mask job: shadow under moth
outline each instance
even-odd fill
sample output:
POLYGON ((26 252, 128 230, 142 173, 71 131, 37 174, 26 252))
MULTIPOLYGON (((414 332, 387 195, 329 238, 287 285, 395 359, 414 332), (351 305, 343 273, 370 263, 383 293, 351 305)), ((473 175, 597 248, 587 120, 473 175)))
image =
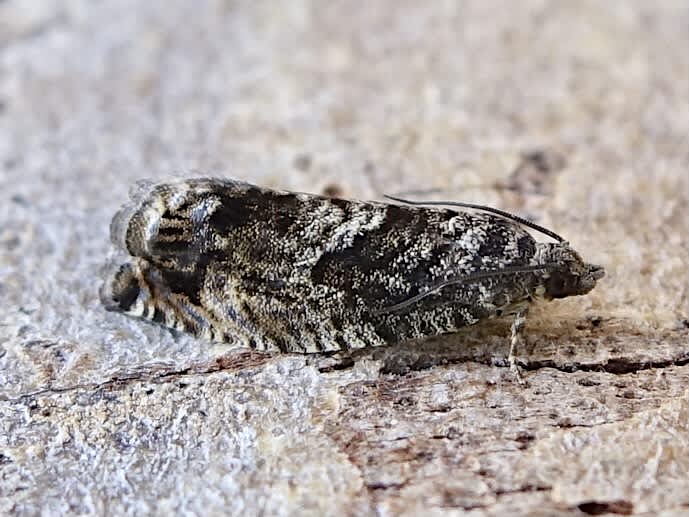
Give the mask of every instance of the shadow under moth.
POLYGON ((513 316, 509 361, 515 369, 515 346, 519 343, 528 308, 535 301, 587 294, 605 274, 602 267, 586 263, 558 234, 522 218, 494 208, 461 203, 414 203, 390 197, 404 205, 328 198, 310 194, 271 190, 228 179, 198 178, 157 184, 139 182, 111 223, 111 239, 120 257, 112 263, 100 295, 105 308, 150 320, 210 340, 238 343, 260 350, 305 353, 340 351, 385 345, 447 333, 494 317, 513 316), (543 233, 556 242, 537 242, 527 230, 543 233), (454 205, 456 209, 428 205, 454 205))

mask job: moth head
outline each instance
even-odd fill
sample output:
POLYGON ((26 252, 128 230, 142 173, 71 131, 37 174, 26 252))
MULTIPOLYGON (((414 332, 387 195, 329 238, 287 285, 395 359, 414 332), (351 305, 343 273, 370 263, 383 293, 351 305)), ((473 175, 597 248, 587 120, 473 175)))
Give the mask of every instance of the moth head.
POLYGON ((605 273, 603 266, 586 263, 576 251, 571 248, 567 242, 540 244, 540 249, 536 252, 539 257, 539 263, 546 264, 550 266, 544 275, 545 299, 553 299, 586 294, 594 288, 598 280, 604 277, 605 273))

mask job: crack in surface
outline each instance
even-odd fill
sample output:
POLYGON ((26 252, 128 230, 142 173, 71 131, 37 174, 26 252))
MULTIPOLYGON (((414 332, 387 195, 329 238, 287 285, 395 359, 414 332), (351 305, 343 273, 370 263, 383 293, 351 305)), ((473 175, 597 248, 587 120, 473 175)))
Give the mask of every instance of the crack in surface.
MULTIPOLYGON (((562 364, 550 359, 537 361, 518 361, 519 367, 526 371, 535 371, 545 368, 551 368, 566 373, 574 373, 578 371, 608 373, 619 375, 634 373, 645 370, 684 366, 689 364, 689 352, 676 358, 652 361, 637 361, 621 357, 598 363, 587 363, 583 362, 577 363, 562 364)), ((401 368, 396 364, 391 367, 385 363, 379 372, 385 374, 404 375, 410 372, 422 371, 441 366, 446 366, 467 363, 476 363, 491 366, 508 367, 506 363, 498 365, 491 361, 480 361, 473 358, 442 358, 433 364, 425 363, 421 364, 418 360, 401 368)))
POLYGON ((111 378, 102 382, 90 383, 83 383, 62 387, 52 386, 20 395, 16 397, 9 397, 5 395, 0 395, 0 402, 21 403, 43 395, 61 394, 76 391, 84 390, 97 391, 116 386, 125 386, 134 382, 153 382, 160 383, 190 375, 201 375, 224 371, 229 372, 259 366, 269 361, 274 356, 257 352, 247 352, 231 356, 223 356, 204 362, 197 362, 179 369, 155 366, 143 367, 138 370, 115 373, 111 378))
MULTIPOLYGON (((137 371, 123 372, 116 374, 110 379, 99 383, 79 384, 63 387, 51 386, 15 397, 0 395, 0 401, 9 402, 21 402, 34 397, 49 394, 58 394, 81 390, 97 390, 117 385, 125 385, 131 381, 158 382, 188 375, 199 375, 221 371, 234 371, 259 366, 269 361, 275 355, 251 351, 219 357, 210 361, 197 363, 178 369, 159 367, 142 367, 137 371)), ((553 360, 519 361, 519 367, 526 371, 534 371, 544 368, 550 368, 566 373, 574 373, 578 371, 608 373, 619 375, 629 374, 651 369, 659 369, 689 365, 689 350, 678 357, 664 360, 646 361, 634 360, 622 357, 612 358, 605 362, 595 363, 576 362, 567 364, 559 364, 553 360)), ((473 362, 493 366, 497 365, 491 361, 478 361, 471 357, 453 358, 439 356, 436 360, 420 360, 416 358, 401 370, 398 363, 391 368, 384 362, 379 373, 401 375, 414 371, 423 371, 436 367, 473 362)), ((353 368, 357 360, 379 351, 372 349, 364 349, 353 355, 335 359, 323 365, 314 365, 319 373, 325 374, 353 368)), ((396 361, 400 359, 392 357, 396 361)))
POLYGON ((533 361, 526 363, 519 363, 519 366, 525 370, 532 371, 544 368, 552 368, 562 372, 571 373, 578 371, 587 371, 611 373, 618 375, 628 374, 651 369, 659 369, 676 366, 684 366, 689 364, 689 351, 677 358, 657 361, 635 361, 622 357, 611 359, 604 363, 586 363, 558 364, 551 360, 533 361))
POLYGON ((634 506, 632 502, 624 500, 615 500, 613 501, 590 501, 578 504, 576 508, 585 513, 591 515, 615 514, 624 515, 631 515, 634 510, 634 506))
POLYGON ((552 490, 552 486, 546 485, 532 485, 528 484, 523 486, 512 489, 495 490, 494 494, 498 497, 505 495, 509 495, 521 493, 528 493, 548 491, 552 490))

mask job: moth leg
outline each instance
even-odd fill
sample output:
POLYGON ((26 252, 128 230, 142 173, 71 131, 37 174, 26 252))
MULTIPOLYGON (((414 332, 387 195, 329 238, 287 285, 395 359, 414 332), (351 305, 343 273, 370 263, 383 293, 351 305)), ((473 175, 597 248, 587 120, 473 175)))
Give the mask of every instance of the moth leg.
POLYGON ((508 359, 509 365, 519 384, 524 385, 525 383, 521 375, 517 361, 516 350, 517 346, 522 344, 523 340, 523 331, 526 321, 526 317, 528 312, 528 308, 523 308, 516 313, 511 327, 511 338, 508 359))

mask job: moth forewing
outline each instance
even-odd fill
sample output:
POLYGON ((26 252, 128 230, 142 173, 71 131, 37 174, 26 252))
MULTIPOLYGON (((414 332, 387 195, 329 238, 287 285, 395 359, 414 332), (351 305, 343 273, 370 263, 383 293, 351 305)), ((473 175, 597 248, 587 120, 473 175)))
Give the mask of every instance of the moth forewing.
POLYGON ((495 208, 459 204, 459 209, 353 201, 271 190, 228 179, 200 178, 141 184, 128 202, 116 215, 111 226, 111 241, 126 258, 108 277, 100 293, 106 308, 148 319, 213 340, 239 342, 256 349, 308 353, 387 345, 449 332, 498 316, 513 313, 511 364, 530 302, 539 297, 550 299, 588 293, 603 275, 603 269, 586 263, 562 238, 547 229, 495 208), (556 243, 540 243, 527 231, 529 227, 556 239, 556 243))

